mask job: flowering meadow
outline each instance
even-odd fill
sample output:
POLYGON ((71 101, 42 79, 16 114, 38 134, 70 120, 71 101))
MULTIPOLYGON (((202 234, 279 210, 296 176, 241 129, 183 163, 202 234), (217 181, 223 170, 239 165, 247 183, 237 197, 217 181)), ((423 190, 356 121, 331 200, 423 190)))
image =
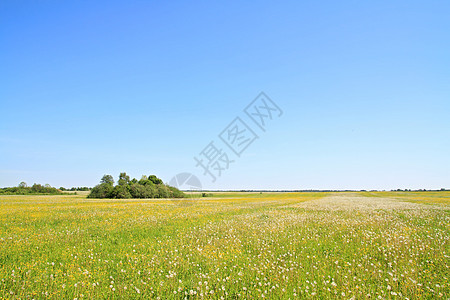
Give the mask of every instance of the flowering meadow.
POLYGON ((301 299, 305 298, 346 299, 450 299, 450 227, 450 191, 436 192, 271 193, 213 193, 211 197, 187 200, 135 199, 130 200, 108 199, 87 199, 85 195, 17 196, 0 195, 0 298, 11 299, 129 299, 301 299))

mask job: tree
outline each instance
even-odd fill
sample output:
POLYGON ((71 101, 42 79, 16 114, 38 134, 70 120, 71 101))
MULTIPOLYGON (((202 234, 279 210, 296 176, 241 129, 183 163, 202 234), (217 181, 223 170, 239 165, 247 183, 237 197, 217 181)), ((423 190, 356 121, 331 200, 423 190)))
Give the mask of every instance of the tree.
POLYGON ((171 195, 170 191, 168 187, 162 184, 158 184, 160 185, 157 185, 157 194, 158 192, 157 198, 169 198, 171 195))
POLYGON ((118 183, 120 186, 124 186, 130 183, 130 177, 125 173, 127 172, 122 172, 121 174, 120 172, 118 183))
POLYGON ((38 193, 43 191, 42 190, 45 188, 40 184, 37 184, 35 182, 31 188, 32 192, 38 193))
POLYGON ((149 177, 148 175, 148 180, 149 180, 156 185, 164 183, 163 182, 163 181, 154 175, 150 175, 149 177))
POLYGON ((174 187, 170 186, 167 186, 168 190, 169 188, 170 193, 170 197, 175 198, 182 198, 184 197, 184 193, 178 189, 174 187))
POLYGON ((146 184, 151 183, 153 182, 149 181, 147 176, 145 175, 143 175, 139 181, 138 183, 141 185, 148 185, 146 184))
POLYGON ((102 178, 100 182, 100 183, 104 183, 112 185, 114 185, 114 181, 113 176, 109 175, 107 175, 105 174, 102 178))
POLYGON ((121 199, 132 198, 127 186, 123 185, 116 185, 113 190, 112 193, 113 198, 121 199))
POLYGON ((134 198, 154 198, 155 196, 155 189, 151 186, 150 185, 132 184, 130 190, 131 196, 134 198))
POLYGON ((112 193, 114 189, 113 185, 105 182, 98 185, 93 188, 88 196, 88 198, 112 198, 112 193))
POLYGON ((27 186, 27 184, 26 183, 22 181, 22 182, 19 183, 18 187, 21 188, 26 188, 27 186))

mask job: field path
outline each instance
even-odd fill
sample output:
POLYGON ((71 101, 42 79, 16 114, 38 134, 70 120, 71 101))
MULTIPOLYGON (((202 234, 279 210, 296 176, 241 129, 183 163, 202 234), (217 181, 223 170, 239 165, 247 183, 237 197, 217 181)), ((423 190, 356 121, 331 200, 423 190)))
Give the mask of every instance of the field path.
POLYGON ((423 209, 430 206, 403 201, 391 198, 377 197, 368 197, 355 193, 334 193, 323 198, 316 199, 294 205, 296 206, 309 209, 324 210, 358 210, 362 211, 373 210, 381 210, 379 209, 387 210, 410 209, 423 209))

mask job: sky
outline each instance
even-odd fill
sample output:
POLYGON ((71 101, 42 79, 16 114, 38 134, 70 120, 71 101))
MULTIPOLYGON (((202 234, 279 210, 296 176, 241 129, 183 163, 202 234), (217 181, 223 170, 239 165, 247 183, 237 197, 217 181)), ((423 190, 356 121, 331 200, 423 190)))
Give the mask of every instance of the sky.
POLYGON ((446 1, 164 1, 36 1, 6 0, 0 3, 0 186, 16 186, 19 182, 49 184, 56 187, 95 186, 105 173, 117 177, 121 171, 139 179, 144 174, 155 174, 166 182, 181 172, 191 173, 199 179, 203 189, 424 189, 450 188, 450 2, 446 1), (262 91, 280 109, 265 117, 265 132, 244 112, 262 91), (227 140, 237 116, 247 127, 236 127, 243 145, 251 131, 256 136, 238 156, 231 150, 236 141, 227 140), (217 149, 215 167, 205 157, 217 149), (198 166, 194 158, 204 158, 205 168, 198 166), (225 139, 218 137, 224 131, 225 139))

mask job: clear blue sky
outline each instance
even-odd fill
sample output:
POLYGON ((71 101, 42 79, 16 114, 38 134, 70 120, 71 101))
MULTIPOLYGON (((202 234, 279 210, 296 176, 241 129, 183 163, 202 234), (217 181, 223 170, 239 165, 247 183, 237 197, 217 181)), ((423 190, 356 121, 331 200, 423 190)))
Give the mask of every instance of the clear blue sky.
POLYGON ((269 1, 254 3, 239 1, 216 3, 209 1, 100 1, 25 1, 7 0, 0 2, 0 186, 15 186, 21 181, 59 186, 94 186, 104 173, 116 176, 123 170, 133 177, 154 173, 167 182, 178 172, 191 172, 197 175, 207 189, 337 189, 450 188, 450 1, 269 1), (263 90, 285 113, 273 121, 265 133, 257 131, 259 138, 238 158, 230 156, 235 161, 214 184, 195 165, 194 159, 212 140, 221 146, 218 134, 237 116, 245 117, 243 110, 263 90))

